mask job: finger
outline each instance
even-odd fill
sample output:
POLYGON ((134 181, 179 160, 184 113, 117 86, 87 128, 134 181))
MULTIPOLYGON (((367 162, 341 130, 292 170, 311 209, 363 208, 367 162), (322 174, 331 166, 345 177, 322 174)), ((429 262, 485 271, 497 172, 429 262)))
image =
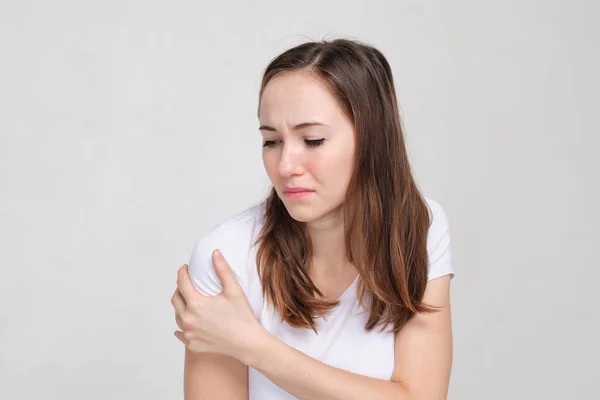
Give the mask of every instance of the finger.
POLYGON ((187 304, 191 299, 195 297, 202 296, 202 294, 196 290, 191 281, 188 270, 189 270, 188 265, 184 264, 178 271, 177 283, 179 291, 183 297, 187 304))
POLYGON ((183 331, 183 324, 181 318, 178 314, 176 314, 176 318, 175 318, 177 326, 178 326, 181 331, 183 331))
MULTIPOLYGON (((172 297, 172 301, 175 296, 177 296, 181 297, 181 299, 185 304, 185 300, 182 296, 179 290, 179 288, 176 288, 174 292, 172 297)), ((187 302, 186 305, 187 307, 187 302)))
POLYGON ((187 346, 188 344, 186 340, 185 341, 185 336, 184 336, 182 331, 175 331, 174 334, 183 344, 187 346))
POLYGON ((237 290, 241 290, 241 287, 238 282, 233 271, 228 263, 220 251, 217 249, 212 252, 214 269, 223 287, 223 292, 230 293, 237 290))
POLYGON ((185 300, 178 289, 177 289, 172 297, 171 302, 176 312, 176 314, 181 314, 186 310, 187 306, 185 300))

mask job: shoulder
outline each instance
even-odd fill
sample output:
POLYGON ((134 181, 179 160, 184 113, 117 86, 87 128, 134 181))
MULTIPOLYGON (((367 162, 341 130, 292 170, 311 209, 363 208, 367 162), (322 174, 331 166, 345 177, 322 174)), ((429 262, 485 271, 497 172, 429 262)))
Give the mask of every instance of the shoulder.
POLYGON ((428 207, 430 219, 429 235, 436 236, 442 235, 449 230, 449 221, 446 213, 444 209, 440 203, 435 200, 428 197, 424 197, 426 201, 428 207))
MULTIPOLYGON (((239 244, 239 240, 250 240, 253 235, 254 231, 257 227, 263 203, 251 207, 227 219, 212 227, 203 235, 197 240, 196 244, 202 247, 216 245, 223 245, 227 246, 231 244, 239 244)), ((238 245, 233 248, 239 248, 238 245)))
POLYGON ((223 289, 215 273, 212 261, 212 253, 215 249, 219 249, 229 263, 241 286, 246 290, 249 279, 249 272, 248 257, 260 230, 264 208, 264 203, 259 203, 231 217, 212 227, 195 242, 188 265, 190 277, 197 290, 206 295, 216 295, 223 289))
POLYGON ((429 260, 429 280, 448 274, 454 276, 454 271, 452 265, 451 257, 449 220, 445 211, 441 204, 432 198, 425 197, 429 212, 430 218, 430 223, 427 238, 427 249, 429 260))

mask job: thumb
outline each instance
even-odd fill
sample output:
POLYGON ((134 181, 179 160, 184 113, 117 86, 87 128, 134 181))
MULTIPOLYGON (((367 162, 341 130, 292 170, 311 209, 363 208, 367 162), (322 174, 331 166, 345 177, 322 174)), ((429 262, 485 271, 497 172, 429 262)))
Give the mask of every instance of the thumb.
POLYGON ((241 288, 230 266, 220 251, 217 249, 212 252, 213 259, 213 263, 215 271, 223 287, 223 291, 226 293, 237 290, 241 288))

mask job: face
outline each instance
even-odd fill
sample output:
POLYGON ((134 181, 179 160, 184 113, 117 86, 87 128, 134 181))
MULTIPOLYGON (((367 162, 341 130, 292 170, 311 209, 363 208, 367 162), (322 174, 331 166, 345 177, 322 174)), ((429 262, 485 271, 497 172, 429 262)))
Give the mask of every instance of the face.
POLYGON ((277 75, 269 81, 263 92, 259 112, 260 131, 263 139, 262 155, 264 166, 274 188, 291 216, 297 221, 310 222, 339 215, 354 166, 355 140, 355 132, 352 121, 346 116, 336 100, 323 84, 308 75, 298 72, 286 72, 277 75), (288 192, 289 188, 304 188, 309 192, 299 193, 288 192))

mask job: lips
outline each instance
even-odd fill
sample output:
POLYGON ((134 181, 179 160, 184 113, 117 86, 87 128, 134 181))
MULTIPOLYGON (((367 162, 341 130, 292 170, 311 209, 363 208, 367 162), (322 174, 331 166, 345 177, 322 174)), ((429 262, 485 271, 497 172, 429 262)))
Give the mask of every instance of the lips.
POLYGON ((287 187, 283 189, 285 193, 297 193, 308 192, 312 192, 314 191, 307 188, 299 187, 287 187))

